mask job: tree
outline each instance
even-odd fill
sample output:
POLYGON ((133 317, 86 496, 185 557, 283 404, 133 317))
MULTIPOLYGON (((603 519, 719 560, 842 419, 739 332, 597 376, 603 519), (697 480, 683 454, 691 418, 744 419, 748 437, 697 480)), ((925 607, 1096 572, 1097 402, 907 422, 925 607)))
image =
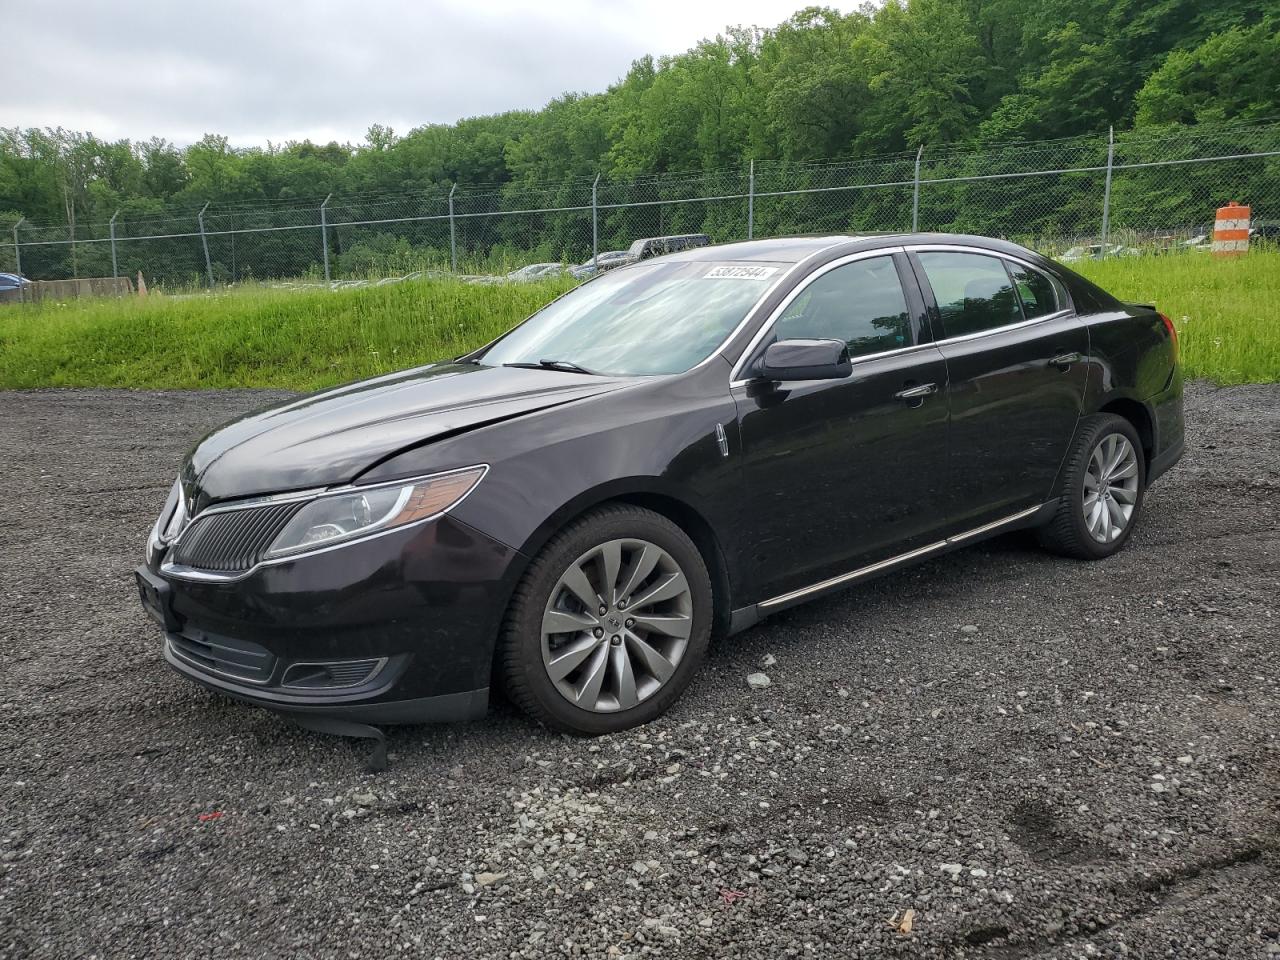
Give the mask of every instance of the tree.
MULTIPOLYGON (((278 272, 306 270, 320 253, 317 232, 232 234, 243 227, 312 226, 322 197, 333 193, 329 223, 368 219, 372 226, 331 229, 332 253, 375 251, 383 263, 409 262, 404 250, 448 250, 447 194, 456 183, 459 213, 585 205, 595 176, 605 175, 604 203, 727 195, 731 200, 603 209, 598 218, 603 242, 616 245, 655 231, 696 230, 727 238, 743 231, 746 162, 756 160, 758 195, 783 187, 827 185, 826 177, 909 180, 914 149, 923 142, 935 177, 1099 163, 1096 145, 1060 144, 1055 138, 1172 124, 1208 124, 1280 116, 1280 8, 1271 0, 887 0, 850 13, 809 5, 775 27, 734 27, 672 56, 638 58, 617 82, 598 93, 567 92, 541 107, 418 127, 403 135, 375 122, 359 145, 302 142, 237 149, 214 133, 182 149, 162 139, 111 142, 63 129, 0 129, 0 209, 25 218, 24 236, 45 240, 22 258, 39 275, 67 275, 106 247, 80 241, 100 237, 117 209, 123 235, 194 231, 194 214, 206 204, 214 271, 241 277, 247 258, 278 272), (809 163, 871 156, 888 158, 871 168, 809 163), (981 166, 954 145, 983 146, 981 166), (1029 140, 1053 141, 1045 146, 994 146, 1029 140), (635 181, 623 193, 609 180, 635 181)), ((906 190, 890 189, 756 198, 756 224, 765 231, 905 226, 906 190)), ((521 218, 466 217, 461 241, 472 250, 538 250, 545 256, 577 256, 590 242, 590 218, 579 211, 521 218)), ((1025 194, 1005 183, 956 181, 926 191, 932 221, 986 229, 1026 207, 1025 194)), ((1154 197, 1151 216, 1169 223, 1205 206, 1210 170, 1184 170, 1178 180, 1132 169, 1114 185, 1117 210, 1154 197)), ((1037 221, 1046 229, 1073 230, 1096 218, 1096 198, 1069 178, 1036 182, 1037 221)), ((198 242, 183 250, 127 244, 127 255, 182 277, 203 271, 203 251, 198 242)), ((1227 154, 1247 149, 1233 135, 1195 139, 1227 154)), ((1258 164, 1246 186, 1256 196, 1273 166, 1258 164)))
POLYGON ((1158 70, 1149 76, 1136 96, 1138 125, 1205 123, 1266 117, 1275 114, 1280 86, 1280 18, 1248 28, 1234 27, 1209 37, 1192 49, 1171 51, 1158 70))

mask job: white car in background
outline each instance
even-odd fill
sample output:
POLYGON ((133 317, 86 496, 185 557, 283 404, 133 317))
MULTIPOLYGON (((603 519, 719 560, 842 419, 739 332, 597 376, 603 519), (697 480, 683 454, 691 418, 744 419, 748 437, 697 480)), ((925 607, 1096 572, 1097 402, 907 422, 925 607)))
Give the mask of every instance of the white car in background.
POLYGON ((532 264, 518 269, 507 274, 505 279, 509 281, 524 282, 558 275, 566 269, 561 263, 544 263, 532 264))
POLYGON ((1076 246, 1070 248, 1057 258, 1059 262, 1066 263, 1078 262, 1091 259, 1102 259, 1106 257, 1118 257, 1139 255, 1140 251, 1134 248, 1116 244, 1095 244, 1076 246))

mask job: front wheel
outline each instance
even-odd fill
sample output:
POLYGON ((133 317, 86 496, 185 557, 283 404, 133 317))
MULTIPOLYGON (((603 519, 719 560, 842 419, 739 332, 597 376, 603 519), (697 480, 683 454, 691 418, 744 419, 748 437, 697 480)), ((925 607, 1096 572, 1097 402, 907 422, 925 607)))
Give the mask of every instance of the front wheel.
POLYGON ((1065 467, 1059 507, 1053 518, 1039 533, 1042 544, 1055 552, 1078 559, 1103 559, 1116 553, 1126 544, 1139 518, 1146 484, 1145 463, 1139 436, 1130 422, 1114 414, 1099 414, 1083 420, 1065 467))
POLYGON ((598 508, 557 533, 533 561, 513 597, 499 642, 499 663, 509 697, 529 715, 555 728, 578 734, 597 735, 637 726, 661 715, 683 692, 706 652, 712 621, 712 587, 703 557, 688 536, 668 518, 636 506, 619 504, 598 508))

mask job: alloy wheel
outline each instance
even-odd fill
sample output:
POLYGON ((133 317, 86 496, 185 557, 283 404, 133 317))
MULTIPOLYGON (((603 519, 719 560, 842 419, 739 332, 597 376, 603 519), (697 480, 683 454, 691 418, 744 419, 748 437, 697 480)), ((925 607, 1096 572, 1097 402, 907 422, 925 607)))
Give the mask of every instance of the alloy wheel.
POLYGON ((1109 543, 1118 539, 1128 526, 1137 503, 1139 478, 1137 454, 1129 439, 1118 433, 1110 433, 1101 438, 1092 452, 1084 478, 1082 506, 1086 527, 1093 538, 1102 543, 1109 543))
POLYGON ((670 553, 650 541, 627 538, 607 541, 589 550, 568 566, 551 591, 542 619, 542 659, 548 675, 561 696, 580 709, 603 713, 627 710, 653 695, 672 677, 685 653, 693 627, 692 593, 685 574, 670 553))

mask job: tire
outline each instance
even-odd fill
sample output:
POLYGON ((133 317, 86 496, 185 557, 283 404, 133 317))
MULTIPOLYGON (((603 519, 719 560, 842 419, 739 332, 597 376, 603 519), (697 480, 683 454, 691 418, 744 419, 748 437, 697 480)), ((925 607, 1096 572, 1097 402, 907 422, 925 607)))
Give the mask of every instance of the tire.
POLYGON ((611 504, 594 509, 555 534, 534 559, 514 592, 499 638, 496 664, 508 697, 527 714, 551 728, 579 735, 602 735, 641 725, 663 714, 684 691, 706 654, 713 618, 713 595, 710 577, 702 555, 688 536, 672 521, 652 511, 626 504, 611 504))
POLYGON ((1139 520, 1146 486, 1146 466, 1140 438, 1130 422, 1114 414, 1097 414, 1082 420, 1065 466, 1058 509, 1054 516, 1039 532, 1040 544, 1054 552, 1080 560, 1099 560, 1113 555, 1125 547, 1139 520), (1100 503, 1091 495, 1102 478, 1106 479, 1107 494, 1100 503), (1124 443, 1129 451, 1108 475, 1109 459, 1124 452, 1124 443))

